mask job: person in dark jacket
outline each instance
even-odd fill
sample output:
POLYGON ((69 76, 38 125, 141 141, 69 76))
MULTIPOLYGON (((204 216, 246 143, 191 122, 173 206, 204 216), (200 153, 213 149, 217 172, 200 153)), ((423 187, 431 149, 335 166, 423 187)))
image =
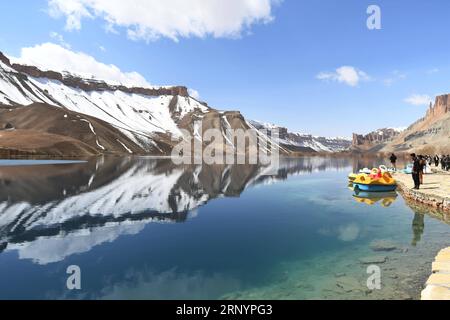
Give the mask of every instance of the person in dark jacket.
POLYGON ((449 171, 450 169, 450 155, 443 155, 441 159, 441 167, 443 171, 449 171))
POLYGON ((416 155, 414 152, 412 155, 411 153, 411 159, 413 163, 412 177, 414 182, 414 189, 418 190, 419 188, 420 190, 420 170, 421 166, 420 164, 420 160, 416 155))
POLYGON ((424 176, 425 170, 427 163, 426 159, 423 155, 419 155, 419 165, 420 163, 419 170, 419 180, 421 185, 425 184, 424 183, 424 176))
POLYGON ((437 155, 434 157, 435 167, 438 167, 440 162, 440 159, 438 155, 437 155))
POLYGON ((398 158, 397 157, 394 153, 393 153, 390 158, 391 163, 394 169, 397 169, 396 164, 398 158))

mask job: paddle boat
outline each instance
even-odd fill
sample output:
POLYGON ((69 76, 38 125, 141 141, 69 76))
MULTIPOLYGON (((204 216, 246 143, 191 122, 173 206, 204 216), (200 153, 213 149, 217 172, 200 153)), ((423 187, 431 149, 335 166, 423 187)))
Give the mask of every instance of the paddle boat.
POLYGON ((379 168, 374 168, 370 175, 363 174, 359 174, 353 182, 355 191, 378 192, 389 192, 397 190, 397 184, 395 180, 389 172, 383 172, 383 170, 379 168))
MULTIPOLYGON (((372 174, 373 170, 367 169, 369 168, 365 168, 360 170, 359 169, 359 174, 355 173, 350 173, 348 177, 351 182, 355 181, 355 179, 359 176, 357 175, 363 174, 368 175, 372 174)), ((383 165, 378 168, 383 172, 381 173, 388 172, 392 172, 385 166, 383 165)))
POLYGON ((365 168, 360 170, 359 169, 359 174, 371 174, 372 170, 368 169, 370 168, 365 168))
POLYGON ((384 165, 381 165, 379 168, 381 169, 382 173, 387 172, 392 173, 390 174, 395 173, 397 172, 397 169, 392 167, 388 167, 384 165))
POLYGON ((402 170, 402 173, 407 174, 412 174, 413 170, 413 164, 408 164, 405 169, 402 170))

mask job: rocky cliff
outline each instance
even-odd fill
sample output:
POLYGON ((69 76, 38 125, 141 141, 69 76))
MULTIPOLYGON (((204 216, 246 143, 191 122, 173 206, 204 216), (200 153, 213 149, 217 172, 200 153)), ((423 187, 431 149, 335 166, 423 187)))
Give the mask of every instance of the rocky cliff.
POLYGON ((447 95, 443 95, 436 97, 435 104, 430 104, 430 106, 429 110, 428 110, 425 118, 424 121, 431 121, 429 122, 437 121, 448 113, 450 113, 450 94, 445 94, 447 95))
POLYGON ((188 89, 183 86, 163 87, 153 88, 131 87, 132 88, 120 85, 112 85, 100 80, 90 79, 84 79, 78 76, 67 73, 61 73, 53 71, 44 71, 34 66, 15 64, 11 64, 10 60, 0 51, 0 61, 4 63, 4 64, 20 73, 35 78, 42 78, 59 81, 65 85, 73 88, 77 88, 87 92, 94 91, 115 91, 119 90, 126 93, 135 94, 140 94, 150 96, 158 96, 167 95, 189 97, 188 89))
POLYGON ((368 150, 373 148, 377 146, 391 141, 401 133, 403 129, 386 128, 380 129, 365 135, 353 134, 352 148, 358 150, 368 150))
POLYGON ((354 151, 377 152, 411 152, 431 154, 440 153, 450 153, 450 93, 436 97, 435 103, 431 104, 424 117, 420 119, 405 130, 396 132, 391 129, 384 129, 365 135, 354 134, 352 148, 354 151))

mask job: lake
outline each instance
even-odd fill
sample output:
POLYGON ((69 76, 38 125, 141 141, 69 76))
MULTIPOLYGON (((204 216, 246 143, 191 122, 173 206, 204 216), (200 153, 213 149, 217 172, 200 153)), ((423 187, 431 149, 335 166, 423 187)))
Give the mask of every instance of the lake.
POLYGON ((384 163, 381 159, 341 158, 311 158, 283 159, 278 173, 267 175, 267 168, 254 166, 176 166, 168 159, 103 157, 89 160, 84 163, 42 163, 38 166, 17 164, 0 167, 0 299, 418 299, 431 270, 431 263, 439 250, 450 245, 450 226, 427 210, 407 203, 398 194, 384 194, 370 199, 364 194, 357 195, 349 189, 347 176, 351 171, 384 163), (67 284, 69 266, 79 266, 81 290, 68 290, 67 284), (367 283, 369 266, 379 267, 381 274, 381 289, 369 289, 367 283))

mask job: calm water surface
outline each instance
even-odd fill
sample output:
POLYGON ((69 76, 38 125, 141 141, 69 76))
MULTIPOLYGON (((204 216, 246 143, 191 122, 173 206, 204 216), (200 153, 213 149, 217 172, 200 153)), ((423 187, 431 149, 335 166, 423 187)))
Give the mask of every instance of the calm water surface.
POLYGON ((450 245, 450 227, 439 216, 409 205, 395 193, 368 200, 364 194, 358 197, 348 188, 347 175, 351 171, 375 164, 359 159, 306 158, 284 161, 277 174, 266 175, 267 169, 255 166, 174 166, 170 160, 137 158, 101 158, 82 163, 29 166, 9 166, 0 168, 0 299, 290 299, 417 299, 429 274, 431 262, 439 249, 450 245), (371 264, 379 265, 382 272, 382 289, 372 291, 367 288, 367 267, 371 264), (72 265, 81 267, 81 291, 69 291, 66 286, 67 268, 72 265))

